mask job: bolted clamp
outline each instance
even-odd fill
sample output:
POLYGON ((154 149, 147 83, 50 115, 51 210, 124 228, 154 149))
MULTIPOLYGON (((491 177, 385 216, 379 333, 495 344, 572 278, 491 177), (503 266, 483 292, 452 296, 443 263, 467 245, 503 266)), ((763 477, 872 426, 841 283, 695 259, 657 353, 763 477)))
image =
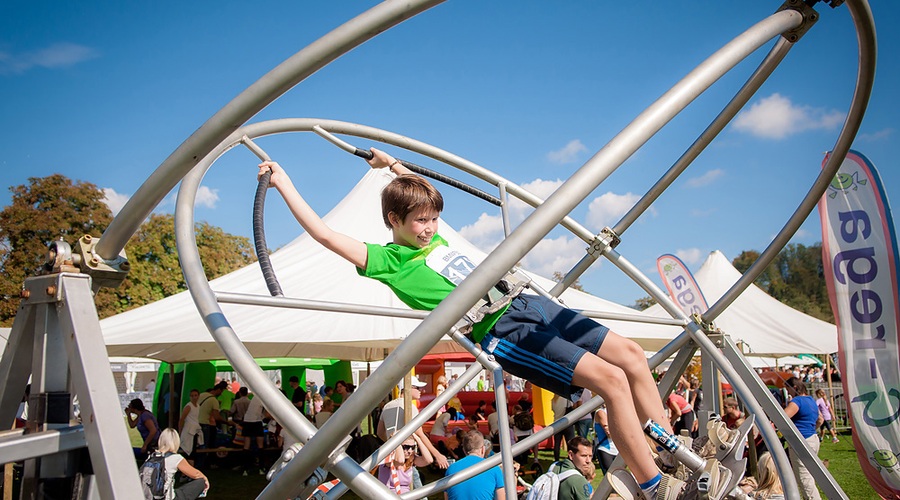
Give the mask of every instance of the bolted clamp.
POLYGON ((610 228, 606 227, 598 234, 594 238, 590 243, 586 251, 590 256, 598 256, 604 254, 607 250, 615 248, 621 241, 618 235, 610 228))
MULTIPOLYGON (((796 42, 819 20, 819 14, 813 9, 811 5, 815 4, 817 0, 810 2, 803 0, 787 0, 777 9, 776 13, 786 10, 794 10, 798 12, 802 15, 803 19, 802 23, 796 28, 787 31, 781 34, 785 39, 792 43, 796 42)), ((833 9, 843 3, 843 0, 832 0, 830 4, 833 9)))
POLYGON ((106 260, 94 251, 100 238, 94 238, 90 235, 84 235, 78 241, 76 246, 77 254, 76 260, 81 272, 92 277, 92 287, 95 292, 102 287, 116 288, 122 283, 130 270, 131 265, 126 256, 124 249, 113 260, 106 260))

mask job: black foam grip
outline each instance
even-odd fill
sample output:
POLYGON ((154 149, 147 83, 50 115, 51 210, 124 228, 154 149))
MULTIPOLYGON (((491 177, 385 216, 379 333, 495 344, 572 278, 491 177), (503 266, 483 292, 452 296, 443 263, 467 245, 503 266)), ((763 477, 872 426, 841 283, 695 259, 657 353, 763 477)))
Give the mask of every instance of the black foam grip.
POLYGON ((501 206, 502 204, 500 199, 481 190, 450 177, 404 160, 399 160, 401 164, 410 170, 423 176, 428 177, 463 191, 484 200, 497 206, 501 206))
POLYGON ((271 170, 260 176, 253 207, 253 232, 256 255, 268 289, 272 296, 284 296, 282 290, 273 270, 270 260, 264 232, 264 209, 266 193, 268 189, 271 170))
POLYGON ((356 148, 353 154, 362 158, 369 160, 373 158, 374 154, 370 151, 356 148))

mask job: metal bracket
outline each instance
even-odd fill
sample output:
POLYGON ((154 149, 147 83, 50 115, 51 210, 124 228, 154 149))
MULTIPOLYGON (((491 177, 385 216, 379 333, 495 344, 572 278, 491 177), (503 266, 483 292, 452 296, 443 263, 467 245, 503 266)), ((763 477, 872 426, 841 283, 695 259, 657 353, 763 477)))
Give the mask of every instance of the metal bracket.
POLYGON ((92 288, 95 292, 101 287, 116 288, 122 283, 130 270, 130 264, 123 249, 114 260, 106 260, 94 251, 100 240, 89 235, 84 235, 78 240, 76 248, 78 255, 74 260, 78 261, 81 272, 88 275, 92 278, 92 288))
MULTIPOLYGON (((803 17, 803 22, 796 28, 787 31, 781 34, 785 39, 792 43, 796 42, 819 20, 819 14, 808 4, 803 0, 787 0, 777 9, 776 13, 785 10, 794 10, 800 13, 803 17)), ((831 7, 834 8, 843 3, 843 0, 832 0, 831 7)))
POLYGON ((593 256, 597 254, 603 255, 607 250, 616 248, 616 247, 621 241, 618 235, 609 227, 605 227, 589 244, 588 248, 586 250, 589 255, 593 256))

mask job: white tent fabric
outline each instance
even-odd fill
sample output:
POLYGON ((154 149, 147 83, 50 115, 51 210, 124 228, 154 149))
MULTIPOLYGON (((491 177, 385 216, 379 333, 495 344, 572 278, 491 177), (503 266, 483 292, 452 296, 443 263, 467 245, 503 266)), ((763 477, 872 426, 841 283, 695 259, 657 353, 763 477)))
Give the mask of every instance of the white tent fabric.
MULTIPOLYGON (((744 352, 751 356, 777 357, 804 354, 832 353, 837 351, 837 331, 835 326, 800 312, 774 299, 755 285, 750 285, 714 322, 714 326, 729 334, 734 341, 743 345, 744 352)), ((707 302, 713 305, 740 278, 740 274, 720 251, 713 251, 694 276, 707 302)), ((658 303, 643 312, 660 317, 668 316, 658 303)))
MULTIPOLYGON (((416 327, 419 321, 372 316, 223 304, 222 308, 230 324, 254 357, 314 357, 359 360, 380 360, 416 327)), ((110 356, 137 356, 175 362, 223 359, 224 355, 214 342, 196 310, 189 293, 185 292, 100 321, 110 356)), ((304 234, 271 255, 271 261, 286 296, 291 297, 345 303, 407 308, 387 287, 373 280, 359 276, 352 266, 304 234)), ((363 241, 380 243, 391 241, 390 231, 383 224, 380 213, 380 191, 392 177, 383 170, 370 170, 345 198, 324 218, 331 227, 363 241)), ((269 295, 257 263, 212 281, 210 286, 216 291, 269 295)), ((679 333, 673 327, 604 321, 612 329, 620 333, 639 332, 635 336, 655 339, 652 349, 656 349, 679 333)), ((570 289, 561 298, 571 308, 635 314, 635 310, 570 289)), ((439 233, 452 244, 477 260, 485 256, 445 223, 441 222, 439 233)), ((461 351, 459 346, 447 339, 435 347, 432 352, 461 351)), ((554 283, 549 280, 534 276, 536 282, 548 290, 554 283)))

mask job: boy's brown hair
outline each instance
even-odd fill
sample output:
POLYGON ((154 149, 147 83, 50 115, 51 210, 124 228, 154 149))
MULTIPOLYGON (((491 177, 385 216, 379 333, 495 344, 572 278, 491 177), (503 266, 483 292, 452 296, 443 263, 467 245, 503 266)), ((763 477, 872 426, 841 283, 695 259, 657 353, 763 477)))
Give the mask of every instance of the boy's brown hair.
POLYGON ((392 228, 389 218, 390 213, 395 214, 401 221, 405 221, 406 217, 414 211, 423 208, 429 208, 441 212, 443 208, 443 198, 439 191, 423 178, 416 175, 401 175, 392 180, 383 190, 381 196, 383 222, 388 229, 392 228))

